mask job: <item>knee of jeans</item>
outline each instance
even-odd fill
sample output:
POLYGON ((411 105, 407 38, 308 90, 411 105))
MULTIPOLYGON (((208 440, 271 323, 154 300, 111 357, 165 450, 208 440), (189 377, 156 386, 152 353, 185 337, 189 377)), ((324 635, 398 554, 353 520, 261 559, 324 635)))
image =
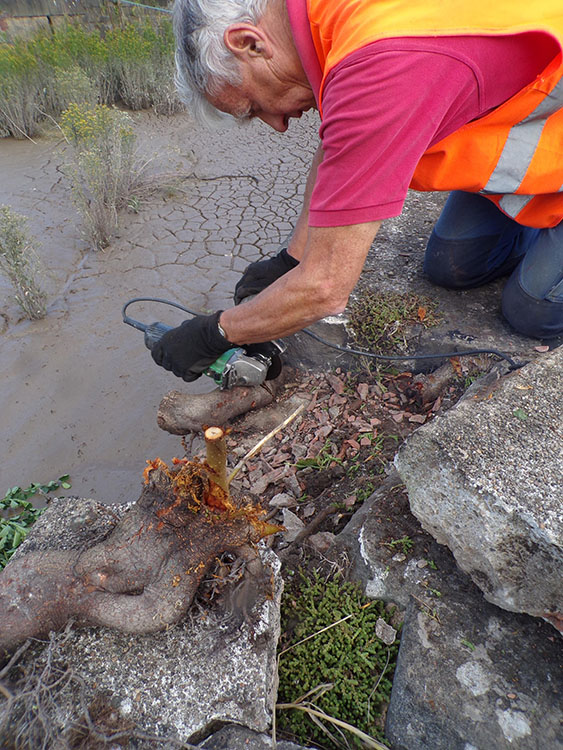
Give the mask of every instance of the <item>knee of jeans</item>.
POLYGON ((528 293, 523 287, 520 281, 518 271, 515 271, 509 279, 503 291, 502 300, 502 313, 511 326, 520 333, 531 338, 546 339, 557 337, 563 335, 563 301, 558 302, 545 298, 538 298, 528 293))
POLYGON ((430 281, 439 286, 452 289, 460 289, 471 287, 476 281, 475 274, 467 263, 467 242, 442 239, 433 231, 428 242, 424 260, 423 271, 430 281))

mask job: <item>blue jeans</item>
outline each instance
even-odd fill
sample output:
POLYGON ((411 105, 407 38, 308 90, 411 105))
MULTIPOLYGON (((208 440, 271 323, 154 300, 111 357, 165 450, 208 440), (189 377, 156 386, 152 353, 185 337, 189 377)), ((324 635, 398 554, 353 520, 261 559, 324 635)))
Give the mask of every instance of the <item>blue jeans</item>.
POLYGON ((563 222, 551 229, 538 229, 522 226, 504 214, 488 199, 477 194, 455 191, 450 195, 428 241, 423 270, 433 283, 452 289, 465 289, 479 286, 499 277, 510 275, 502 294, 502 312, 510 324, 519 332, 530 337, 545 339, 557 337, 563 333, 563 222))

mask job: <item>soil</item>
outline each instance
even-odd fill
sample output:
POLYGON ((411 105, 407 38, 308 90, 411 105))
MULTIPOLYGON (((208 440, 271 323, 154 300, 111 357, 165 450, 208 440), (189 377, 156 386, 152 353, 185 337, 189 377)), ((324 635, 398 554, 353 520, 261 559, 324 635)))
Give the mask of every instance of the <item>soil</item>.
MULTIPOLYGON (((320 532, 338 534, 365 500, 378 489, 387 476, 398 448, 405 438, 421 425, 452 406, 464 392, 467 381, 465 375, 467 364, 463 363, 459 375, 453 367, 438 391, 433 390, 431 400, 422 399, 424 377, 404 372, 357 369, 346 372, 339 368, 330 373, 293 372, 293 382, 287 384, 277 404, 262 411, 289 413, 294 402, 307 402, 306 410, 265 445, 259 454, 246 463, 235 483, 239 492, 257 494, 273 519, 280 523, 284 521, 284 508, 291 510, 303 525, 299 545, 288 551, 287 535, 280 536, 276 544, 283 558, 288 561, 288 552, 297 552, 300 562, 293 560, 289 567, 305 563, 310 555, 313 567, 318 564, 318 554, 326 548, 328 539, 314 536, 320 532), (279 501, 284 507, 276 510, 279 501)), ((252 415, 234 420, 228 440, 231 453, 240 454, 248 450, 264 435, 263 429, 255 430, 252 415)), ((391 493, 390 507, 397 504, 396 523, 390 522, 388 528, 389 540, 382 538, 382 543, 406 536, 405 521, 407 514, 412 520, 412 530, 422 531, 420 525, 410 514, 404 488, 400 484, 398 493, 391 493)))
MULTIPOLYGON (((61 494, 89 497, 104 503, 125 502, 138 498, 145 461, 159 455, 168 460, 183 451, 179 439, 157 428, 157 408, 164 393, 179 386, 187 392, 199 392, 214 387, 206 377, 189 386, 153 364, 139 332, 121 322, 121 307, 130 298, 143 295, 172 299, 200 312, 231 307, 234 285, 247 264, 276 249, 292 228, 299 206, 303 179, 315 142, 315 128, 305 121, 297 123, 291 135, 282 136, 257 125, 210 133, 198 127, 185 115, 164 118, 145 112, 132 114, 141 162, 149 160, 149 172, 162 189, 148 200, 140 198, 138 212, 123 212, 116 236, 105 252, 93 251, 83 233, 81 219, 72 202, 71 188, 61 169, 70 157, 56 131, 34 141, 0 138, 1 183, 0 203, 27 217, 37 253, 44 267, 40 279, 49 296, 48 316, 34 323, 23 319, 7 281, 0 277, 0 355, 3 365, 0 393, 2 402, 0 490, 33 482, 45 483, 68 472, 73 488, 61 494)), ((185 317, 160 305, 137 305, 128 312, 139 320, 178 323, 185 317)))

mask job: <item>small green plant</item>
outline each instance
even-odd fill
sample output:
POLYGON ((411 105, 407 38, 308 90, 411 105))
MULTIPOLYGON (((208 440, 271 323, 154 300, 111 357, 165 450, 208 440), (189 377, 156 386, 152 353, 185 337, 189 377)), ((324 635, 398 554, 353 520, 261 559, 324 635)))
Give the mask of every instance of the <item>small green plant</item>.
POLYGON ((386 354, 407 349, 409 336, 414 326, 422 326, 426 328, 437 324, 436 303, 430 299, 411 293, 401 294, 364 291, 358 299, 351 304, 349 312, 349 326, 356 344, 375 353, 386 354))
POLYGON ((375 490, 375 485, 370 482, 365 487, 359 488, 356 492, 356 499, 357 503, 362 504, 372 495, 375 490))
POLYGON ((27 222, 25 218, 12 210, 7 206, 0 206, 0 271, 10 282, 15 292, 14 298, 28 318, 33 320, 43 318, 46 314, 46 295, 40 287, 37 277, 39 270, 38 260, 27 231, 27 222))
POLYGON ((117 227, 119 211, 128 205, 129 198, 137 185, 144 167, 137 162, 135 156, 135 139, 129 114, 103 105, 95 105, 71 103, 61 116, 61 129, 72 148, 72 161, 65 169, 71 181, 74 200, 83 217, 86 233, 97 249, 103 249, 109 245, 110 239, 117 227))
POLYGON ((337 579, 327 582, 317 575, 310 580, 301 575, 295 578, 282 603, 282 631, 286 637, 279 655, 279 703, 285 709, 278 711, 278 725, 304 745, 318 743, 323 747, 379 747, 379 744, 364 745, 346 725, 370 737, 383 739, 381 715, 389 699, 398 649, 398 641, 388 647, 374 635, 377 618, 389 618, 382 602, 366 599, 356 585, 337 579), (313 709, 307 708, 305 703, 310 703, 313 709))
POLYGON ((9 489, 0 503, 0 569, 4 568, 17 548, 25 538, 30 528, 41 514, 44 509, 36 509, 28 499, 38 494, 45 496, 59 488, 70 489, 69 474, 61 475, 57 480, 52 480, 45 484, 32 482, 25 490, 19 486, 15 486, 9 489))
POLYGON ((389 542, 385 542, 384 544, 394 551, 397 547, 401 548, 402 553, 406 555, 411 550, 414 545, 413 540, 409 536, 405 536, 399 539, 395 539, 389 542))
POLYGON ((330 440, 326 440, 324 445, 316 456, 308 458, 300 459, 295 464, 298 469, 312 468, 318 471, 321 471, 329 467, 333 463, 342 464, 343 462, 336 454, 336 448, 330 440))
POLYGON ((476 649, 476 646, 470 641, 466 639, 461 639, 461 644, 467 648, 472 652, 476 649))

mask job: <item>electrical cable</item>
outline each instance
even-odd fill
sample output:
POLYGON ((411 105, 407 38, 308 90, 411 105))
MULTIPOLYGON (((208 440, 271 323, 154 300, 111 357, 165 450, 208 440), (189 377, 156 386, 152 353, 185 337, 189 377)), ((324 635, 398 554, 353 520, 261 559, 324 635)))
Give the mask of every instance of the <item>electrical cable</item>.
POLYGON ((482 354, 492 354, 507 362, 511 370, 516 369, 522 366, 500 351, 493 349, 472 349, 459 351, 417 355, 384 355, 367 352, 348 347, 344 347, 327 341, 309 329, 305 328, 303 332, 327 347, 359 356, 365 356, 384 361, 401 361, 435 359, 444 359, 454 357, 482 354))
MULTIPOLYGON (((438 359, 446 359, 454 357, 467 356, 482 354, 491 354, 507 362, 510 370, 518 369, 522 364, 517 363, 507 355, 495 349, 471 349, 460 351, 411 355, 384 355, 343 346, 332 343, 305 327, 302 332, 327 347, 356 356, 363 356, 383 361, 404 361, 438 359)), ((193 316, 197 316, 203 314, 192 310, 181 304, 161 298, 149 297, 137 297, 128 301, 122 308, 123 321, 135 328, 142 331, 146 330, 146 325, 135 320, 126 315, 126 311, 131 304, 138 302, 153 302, 168 305, 184 311, 193 316)))

